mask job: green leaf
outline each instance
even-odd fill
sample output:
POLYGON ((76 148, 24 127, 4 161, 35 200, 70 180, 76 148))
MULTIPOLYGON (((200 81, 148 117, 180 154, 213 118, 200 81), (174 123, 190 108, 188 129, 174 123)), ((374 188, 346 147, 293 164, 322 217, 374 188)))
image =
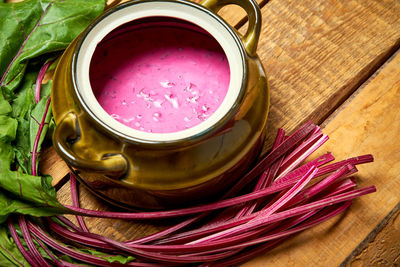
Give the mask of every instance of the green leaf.
POLYGON ((51 140, 55 130, 56 126, 53 116, 51 120, 52 121, 50 121, 48 126, 46 139, 47 139, 51 140))
MULTIPOLYGON (((28 0, 16 3, 6 3, 0 0, 0 225, 0 266, 30 266, 17 249, 15 244, 5 229, 4 223, 10 214, 17 213, 39 217, 71 213, 57 201, 55 189, 51 186, 51 176, 30 176, 31 168, 32 150, 45 112, 51 89, 51 82, 42 86, 41 99, 37 105, 34 99, 35 83, 39 69, 45 61, 67 47, 88 24, 104 10, 105 0, 28 0)), ((37 153, 46 137, 48 130, 52 131, 55 125, 49 109, 45 119, 45 126, 40 135, 37 153)))
POLYGON ((15 3, 0 3, 0 46, 0 87, 3 87, 7 96, 16 89, 22 79, 27 65, 30 60, 37 57, 48 53, 65 49, 72 40, 96 17, 104 10, 105 0, 36 0, 27 0, 27 1, 15 3))
MULTIPOLYGON (((28 71, 25 76, 21 85, 15 93, 16 97, 12 104, 12 115, 18 122, 15 144, 15 148, 16 158, 20 167, 27 173, 31 173, 31 168, 30 164, 32 156, 32 151, 39 128, 39 126, 42 120, 48 97, 50 98, 52 81, 42 85, 41 92, 42 100, 37 104, 35 103, 34 94, 36 79, 38 75, 38 68, 28 66, 28 71)), ((45 126, 43 129, 38 146, 38 152, 40 152, 42 143, 46 137, 49 123, 52 121, 51 110, 48 110, 45 122, 45 126)))
POLYGON ((10 141, 15 139, 17 128, 18 124, 16 120, 10 117, 4 115, 0 115, 0 142, 5 142, 10 141))
POLYGON ((1 173, 0 183, 1 187, 21 199, 27 201, 44 206, 53 207, 62 207, 59 203, 56 198, 55 190, 51 186, 51 177, 45 176, 44 177, 38 176, 34 176, 18 171, 2 171, 1 173))
MULTIPOLYGON (((33 150, 33 146, 39 129, 40 123, 42 122, 43 118, 46 108, 47 102, 50 96, 50 90, 47 89, 51 88, 51 86, 51 81, 47 84, 42 86, 42 97, 38 104, 35 106, 31 113, 30 128, 30 137, 31 151, 33 150)), ((42 132, 39 143, 38 152, 40 151, 40 147, 42 143, 44 138, 45 138, 48 127, 48 125, 52 117, 51 112, 51 105, 49 109, 47 112, 45 120, 45 125, 42 132)))
POLYGON ((12 103, 12 115, 15 119, 19 117, 25 119, 29 118, 29 115, 31 110, 35 104, 34 95, 34 86, 36 79, 38 75, 38 70, 34 70, 27 72, 24 78, 20 87, 19 87, 15 97, 12 103))
POLYGON ((34 94, 34 85, 36 81, 38 74, 38 68, 34 68, 28 67, 28 70, 25 76, 21 85, 16 92, 15 95, 16 96, 12 104, 12 117, 16 118, 18 122, 17 134, 14 143, 16 158, 18 162, 20 168, 26 173, 31 173, 31 168, 30 164, 32 156, 31 152, 30 135, 30 123, 32 119, 30 115, 32 111, 36 104, 34 94))
POLYGON ((6 115, 11 112, 11 106, 8 101, 4 98, 2 91, 1 89, 0 92, 0 115, 6 115))
POLYGON ((58 215, 66 212, 65 208, 59 207, 50 207, 45 204, 34 203, 28 201, 24 201, 13 195, 3 190, 0 190, 0 224, 5 222, 9 215, 17 213, 20 214, 29 215, 37 217, 58 215))
POLYGON ((39 71, 35 70, 29 70, 26 74, 21 85, 16 92, 14 100, 12 104, 12 111, 11 116, 15 118, 18 122, 18 126, 16 136, 14 143, 16 158, 18 162, 20 168, 26 173, 30 173, 31 150, 30 141, 30 135, 29 133, 31 117, 30 116, 32 110, 35 105, 34 94, 34 84, 39 71))
POLYGON ((11 171, 11 164, 14 159, 14 150, 11 144, 7 143, 0 143, 0 187, 25 201, 30 201, 39 204, 54 207, 62 207, 57 200, 55 189, 51 185, 52 178, 48 176, 34 176, 18 171, 11 171))
POLYGON ((16 136, 16 140, 15 138, 14 145, 15 155, 18 162, 18 166, 23 169, 24 173, 31 173, 30 168, 31 157, 30 148, 31 148, 29 140, 30 140, 29 130, 30 126, 29 121, 30 123, 30 118, 26 119, 21 117, 18 117, 17 122, 18 120, 18 126, 16 136))
POLYGON ((117 263, 126 264, 136 259, 132 256, 116 255, 112 255, 97 251, 88 249, 83 249, 82 251, 101 258, 111 263, 117 263))
MULTIPOLYGON (((0 142, 0 176, 4 170, 4 172, 10 170, 11 163, 14 161, 15 154, 12 146, 10 142, 0 142)), ((1 180, 1 175, 0 178, 1 180)))
POLYGON ((4 225, 0 225, 0 266, 29 266, 29 263, 28 263, 20 252, 11 236, 9 234, 5 226, 4 225))
POLYGON ((46 216, 68 212, 58 201, 56 197, 56 192, 51 183, 52 178, 49 176, 33 176, 20 171, 11 171, 11 164, 14 160, 15 155, 13 146, 9 143, 0 142, 0 223, 4 222, 10 213, 18 213, 27 214, 35 216, 46 216))

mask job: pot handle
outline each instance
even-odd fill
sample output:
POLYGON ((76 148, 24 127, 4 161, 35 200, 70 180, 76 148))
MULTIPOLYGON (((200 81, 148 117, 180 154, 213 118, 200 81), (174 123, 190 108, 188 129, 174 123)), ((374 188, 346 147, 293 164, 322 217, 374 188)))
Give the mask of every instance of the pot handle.
POLYGON ((200 3, 205 7, 216 13, 223 7, 230 4, 238 5, 244 9, 248 15, 249 23, 247 31, 242 38, 245 48, 248 54, 252 56, 255 56, 261 29, 261 12, 259 7, 255 0, 204 0, 200 3))
POLYGON ((72 150, 69 140, 78 140, 80 139, 78 119, 75 113, 70 112, 64 116, 64 117, 56 127, 53 137, 53 145, 58 154, 71 166, 76 168, 83 169, 99 173, 116 178, 122 176, 128 170, 128 164, 125 158, 120 154, 105 155, 99 160, 88 160, 80 157, 72 150))

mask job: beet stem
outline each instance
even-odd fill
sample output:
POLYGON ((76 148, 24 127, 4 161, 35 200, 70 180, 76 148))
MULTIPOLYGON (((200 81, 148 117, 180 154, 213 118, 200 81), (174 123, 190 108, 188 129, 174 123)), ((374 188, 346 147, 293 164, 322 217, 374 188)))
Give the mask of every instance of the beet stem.
POLYGON ((35 87, 35 91, 34 95, 35 97, 35 101, 37 104, 40 100, 41 90, 43 79, 48 69, 52 64, 54 61, 55 60, 50 60, 43 65, 40 70, 38 76, 36 80, 35 87))
POLYGON ((38 132, 35 139, 33 148, 32 152, 31 167, 32 174, 33 176, 37 176, 37 168, 38 148, 40 139, 43 129, 46 124, 45 122, 50 105, 51 101, 51 100, 50 96, 47 100, 47 101, 44 113, 39 128, 38 132))
POLYGON ((26 250, 21 241, 14 226, 14 224, 10 216, 8 219, 8 226, 10 230, 11 235, 19 250, 28 263, 35 267, 40 267, 40 266, 36 261, 36 260, 30 252, 26 250))
POLYGON ((25 217, 21 214, 18 218, 19 225, 24 239, 28 247, 29 251, 31 251, 33 257, 40 266, 43 266, 50 267, 50 266, 47 262, 42 256, 36 247, 34 243, 30 233, 28 229, 25 217))
MULTIPOLYGON (((80 208, 79 199, 78 189, 77 182, 76 178, 72 172, 70 172, 70 187, 71 193, 72 205, 75 207, 80 208)), ((88 229, 86 224, 83 219, 82 216, 78 215, 74 216, 76 217, 79 227, 83 230, 81 231, 89 232, 89 229, 88 229)))

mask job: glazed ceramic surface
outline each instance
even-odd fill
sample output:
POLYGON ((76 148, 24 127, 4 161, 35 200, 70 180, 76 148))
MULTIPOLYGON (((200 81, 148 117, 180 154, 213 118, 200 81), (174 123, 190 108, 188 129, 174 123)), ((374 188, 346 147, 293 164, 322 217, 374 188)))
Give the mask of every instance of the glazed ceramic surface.
POLYGON ((52 100, 54 117, 57 126, 54 136, 54 147, 83 183, 94 193, 112 204, 128 208, 134 207, 156 209, 184 206, 207 201, 220 196, 237 181, 259 155, 264 137, 269 104, 269 89, 263 68, 256 54, 256 50, 260 28, 260 11, 254 1, 226 0, 205 1, 200 5, 186 1, 158 0, 148 1, 144 0, 125 3, 108 11, 99 18, 71 44, 62 57, 57 67, 53 83, 52 100), (225 53, 229 63, 231 76, 227 95, 219 108, 206 121, 186 130, 176 132, 150 134, 133 129, 113 119, 96 100, 89 82, 89 70, 90 60, 98 43, 108 34, 117 28, 128 23, 137 24, 156 21, 193 24, 209 33, 221 46, 225 53), (241 36, 221 18, 216 14, 220 8, 229 4, 241 5, 249 15, 249 26, 246 34, 241 36))

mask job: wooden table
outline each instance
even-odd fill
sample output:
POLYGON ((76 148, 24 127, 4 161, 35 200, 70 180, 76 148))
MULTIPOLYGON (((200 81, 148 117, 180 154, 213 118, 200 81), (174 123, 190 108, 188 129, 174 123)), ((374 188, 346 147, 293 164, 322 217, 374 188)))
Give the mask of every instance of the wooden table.
MULTIPOLYGON (((321 154, 329 150, 339 159, 369 153, 374 155, 375 163, 360 166, 357 176, 360 186, 376 185, 378 192, 356 200, 348 212, 301 234, 273 250, 250 261, 244 266, 335 266, 339 265, 364 266, 400 266, 400 68, 400 1, 392 0, 263 0, 259 2, 263 17, 263 26, 258 52, 268 75, 271 87, 271 108, 268 125, 267 148, 274 136, 277 128, 281 127, 290 132, 306 121, 310 120, 322 126, 324 132, 330 136, 330 141, 319 150, 321 154)), ((121 221, 90 218, 86 221, 94 232, 100 232, 117 239, 141 235, 152 230, 155 226, 136 224, 121 221)), ((42 155, 42 172, 53 175, 55 184, 59 188, 58 195, 61 202, 69 203, 68 181, 64 178, 69 170, 50 147, 42 155)), ((240 8, 230 6, 221 10, 220 15, 242 32, 246 27, 246 16, 240 8)), ((81 190, 81 202, 84 207, 99 209, 108 209, 87 191, 81 190)))

